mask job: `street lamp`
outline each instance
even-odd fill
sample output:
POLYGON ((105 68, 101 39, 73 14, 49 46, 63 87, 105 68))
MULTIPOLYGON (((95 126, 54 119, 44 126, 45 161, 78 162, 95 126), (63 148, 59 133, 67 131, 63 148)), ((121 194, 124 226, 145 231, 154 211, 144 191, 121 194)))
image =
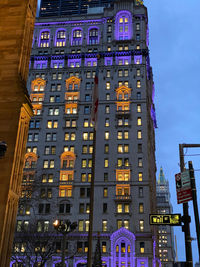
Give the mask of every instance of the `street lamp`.
POLYGON ((61 267, 65 267, 65 255, 66 241, 66 237, 69 233, 74 231, 77 227, 77 222, 74 222, 72 223, 68 220, 65 221, 55 220, 53 224, 54 228, 60 233, 63 235, 62 246, 62 258, 61 267))

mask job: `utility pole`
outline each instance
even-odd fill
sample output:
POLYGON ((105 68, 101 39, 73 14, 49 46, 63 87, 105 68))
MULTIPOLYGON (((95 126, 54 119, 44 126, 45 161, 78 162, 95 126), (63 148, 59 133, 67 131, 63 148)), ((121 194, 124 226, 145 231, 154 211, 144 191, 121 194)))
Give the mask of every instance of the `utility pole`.
MULTIPOLYGON (((189 208, 188 203, 183 203, 183 213, 184 227, 185 245, 186 259, 186 263, 188 267, 193 267, 192 250, 191 242, 190 227, 190 221, 191 219, 189 215, 189 208)), ((183 172, 185 168, 184 163, 184 153, 183 149, 187 146, 184 144, 179 144, 179 148, 180 164, 180 169, 181 173, 183 172)))
POLYGON ((196 228, 197 240, 198 245, 199 259, 199 263, 200 261, 200 229, 199 216, 197 200, 196 187, 194 172, 193 165, 192 166, 192 161, 189 161, 188 164, 189 165, 190 177, 192 193, 193 205, 195 221, 196 228))

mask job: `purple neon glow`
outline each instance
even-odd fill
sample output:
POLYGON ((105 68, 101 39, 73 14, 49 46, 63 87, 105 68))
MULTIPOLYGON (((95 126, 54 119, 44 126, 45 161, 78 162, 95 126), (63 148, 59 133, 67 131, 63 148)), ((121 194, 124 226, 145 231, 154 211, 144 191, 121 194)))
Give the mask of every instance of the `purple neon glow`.
POLYGON ((107 66, 109 66, 113 64, 113 57, 105 57, 104 60, 104 64, 107 66))
POLYGON ((85 66, 97 66, 97 58, 85 58, 85 66))
POLYGON ((146 45, 149 46, 149 28, 147 23, 146 37, 146 45))
POLYGON ((119 65, 127 65, 131 64, 131 56, 116 56, 116 64, 119 65))
POLYGON ((68 67, 72 67, 72 68, 76 67, 80 67, 81 65, 81 59, 68 59, 68 67))
POLYGON ((115 22, 115 39, 118 40, 129 40, 131 39, 133 35, 132 24, 132 16, 131 12, 130 12, 126 10, 121 10, 123 11, 119 11, 116 15, 115 22), (122 24, 121 22, 120 24, 120 20, 123 20, 122 24), (127 22, 125 20, 126 18, 127 22))
POLYGON ((136 239, 134 234, 128 230, 122 227, 111 235, 110 239, 111 241, 111 266, 116 266, 116 262, 118 261, 119 262, 123 261, 126 262, 126 266, 127 266, 129 261, 131 264, 131 266, 135 267, 135 241, 136 239), (122 242, 125 243, 126 248, 126 252, 125 255, 122 255, 121 252, 121 244, 122 242), (119 252, 117 255, 116 251, 116 248, 117 244, 119 247, 119 252), (128 253, 128 244, 130 247, 130 253, 128 253))
POLYGON ((81 27, 76 27, 72 29, 71 38, 71 45, 82 45, 83 33, 83 31, 81 27), (78 33, 77 36, 74 36, 74 32, 77 32, 78 33))
POLYGON ((134 64, 142 64, 142 55, 135 55, 134 58, 134 64))
POLYGON ((50 30, 48 29, 41 29, 39 33, 39 39, 38 37, 39 42, 38 43, 38 47, 41 47, 41 44, 45 43, 48 44, 49 47, 50 41, 50 36, 49 39, 41 39, 41 34, 44 32, 49 32, 49 37, 50 35, 50 30))
POLYGON ((55 37, 54 45, 57 46, 57 42, 64 42, 66 45, 66 29, 62 28, 59 28, 56 30, 55 37), (65 38, 58 38, 58 32, 60 31, 64 31, 65 33, 65 38))
POLYGON ((139 267, 148 267, 148 259, 146 256, 145 258, 141 257, 139 258, 137 258, 137 262, 136 266, 139 267))
POLYGON ((151 110, 151 117, 153 121, 154 127, 155 128, 157 128, 157 123, 155 109, 153 104, 152 103, 151 110))
POLYGON ((99 27, 95 26, 92 26, 88 28, 87 40, 87 44, 91 45, 94 44, 98 44, 100 39, 100 34, 99 27), (97 36, 90 36, 90 31, 93 30, 97 30, 97 36), (94 39, 94 43, 93 41, 94 39))
POLYGON ((64 60, 51 60, 51 68, 63 68, 64 66, 64 60))
POLYGON ((41 26, 56 25, 74 24, 77 24, 90 23, 92 24, 97 23, 99 24, 108 22, 107 21, 107 19, 111 19, 109 17, 107 18, 97 19, 85 20, 71 21, 67 21, 51 22, 39 22, 41 23, 37 22, 36 21, 35 26, 41 26))
POLYGON ((48 61, 46 60, 35 60, 34 63, 34 69, 46 69, 47 67, 48 61))

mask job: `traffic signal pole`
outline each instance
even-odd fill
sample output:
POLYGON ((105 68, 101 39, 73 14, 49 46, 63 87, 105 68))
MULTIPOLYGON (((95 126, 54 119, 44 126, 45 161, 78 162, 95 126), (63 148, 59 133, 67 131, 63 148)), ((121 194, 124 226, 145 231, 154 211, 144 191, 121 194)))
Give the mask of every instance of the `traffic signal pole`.
POLYGON ((188 162, 190 174, 191 187, 192 191, 193 205, 195 221, 196 228, 197 240, 198 245, 199 259, 199 263, 200 261, 200 225, 199 218, 198 205, 197 201, 196 186, 195 180, 194 171, 192 163, 192 161, 190 161, 188 162))
MULTIPOLYGON (((193 267, 192 250, 191 242, 190 227, 190 220, 188 203, 183 203, 183 213, 184 229, 185 243, 186 261, 186 266, 189 267, 193 267)), ((183 172, 185 168, 184 165, 184 152, 183 150, 185 146, 186 148, 186 144, 179 144, 179 148, 180 164, 180 169, 181 173, 183 172)))

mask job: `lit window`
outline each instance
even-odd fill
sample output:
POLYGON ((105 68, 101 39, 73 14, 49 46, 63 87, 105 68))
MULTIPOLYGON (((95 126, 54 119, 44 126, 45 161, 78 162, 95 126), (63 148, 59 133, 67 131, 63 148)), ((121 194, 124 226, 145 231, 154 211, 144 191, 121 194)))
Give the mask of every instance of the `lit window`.
POLYGON ((141 74, 140 69, 137 69, 136 71, 136 75, 139 77, 141 74))
POLYGON ((106 253, 107 251, 106 242, 102 242, 102 253, 106 253))
POLYGON ((109 106, 105 106, 105 113, 107 114, 111 113, 110 112, 109 106))
POLYGON ((124 204, 124 211, 125 213, 129 213, 129 204, 124 204))
POLYGON ((102 223, 102 231, 105 232, 107 231, 107 220, 103 220, 102 223))
POLYGON ((43 168, 48 168, 48 160, 44 160, 43 163, 43 168))
POLYGON ((107 70, 106 75, 107 78, 110 78, 111 76, 110 70, 107 70))
POLYGON ((142 139, 142 131, 140 130, 138 131, 137 132, 137 137, 138 139, 142 139))
POLYGON ((86 220, 85 223, 85 231, 89 231, 89 220, 86 220))
POLYGON ((144 207, 143 203, 139 203, 139 213, 144 213, 144 207))
POLYGON ((129 220, 124 220, 124 228, 129 229, 129 220))
POLYGON ((84 221, 83 220, 79 220, 78 227, 78 231, 82 232, 84 229, 83 230, 84 226, 84 221))
POLYGON ((106 82, 106 89, 109 90, 110 88, 110 82, 106 82))
POLYGON ((50 168, 54 168, 54 160, 50 160, 50 168))
POLYGON ((139 228, 142 233, 144 230, 144 220, 140 220, 139 223, 139 228))
POLYGON ((123 205, 122 204, 118 204, 117 207, 117 213, 122 213, 123 211, 123 207, 122 209, 123 205))
POLYGON ((138 174, 138 181, 141 182, 143 181, 143 174, 144 173, 140 172, 138 174))
POLYGON ((142 253, 143 255, 145 248, 145 243, 144 242, 140 242, 140 253, 142 253))
POLYGON ((137 125, 140 126, 142 125, 142 121, 141 117, 138 117, 137 120, 137 125))
POLYGON ((137 112, 140 113, 141 113, 141 104, 138 104, 137 107, 137 112))
POLYGON ((108 190, 109 189, 105 188, 103 190, 103 195, 104 197, 108 197, 108 190))
POLYGON ((83 140, 88 140, 88 134, 89 133, 85 132, 83 134, 83 140))
POLYGON ((137 82, 137 88, 141 88, 141 81, 139 79, 137 82))
POLYGON ((117 229, 120 229, 122 226, 122 220, 117 220, 117 229))
POLYGON ((138 167, 142 167, 143 166, 143 162, 142 158, 138 158, 138 167))
POLYGON ((105 139, 108 140, 109 138, 109 132, 105 132, 105 139))
POLYGON ((105 121, 105 127, 109 127, 109 118, 106 118, 105 121))
POLYGON ((109 163, 108 159, 104 159, 104 166, 106 169, 109 165, 109 163))

